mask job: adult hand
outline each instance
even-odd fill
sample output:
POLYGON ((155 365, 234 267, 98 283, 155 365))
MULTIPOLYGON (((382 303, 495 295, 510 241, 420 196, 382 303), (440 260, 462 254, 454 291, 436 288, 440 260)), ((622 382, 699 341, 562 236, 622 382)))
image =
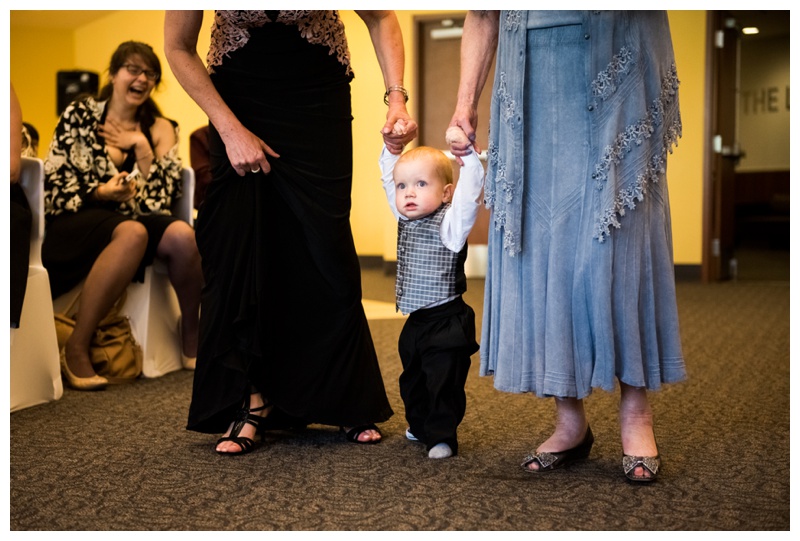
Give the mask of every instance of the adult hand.
POLYGON ((130 149, 139 144, 149 147, 149 144, 143 132, 137 126, 134 130, 125 129, 119 122, 112 119, 107 119, 105 123, 98 128, 99 133, 105 140, 108 145, 124 150, 130 149))
POLYGON ((230 163, 239 176, 244 176, 248 173, 261 173, 268 174, 272 168, 266 158, 267 154, 275 158, 281 157, 262 140, 244 127, 240 125, 237 129, 232 130, 225 134, 220 133, 223 140, 230 163))
POLYGON ((406 111, 404 107, 390 107, 387 116, 387 120, 381 131, 386 146, 390 153, 397 155, 401 154, 405 145, 414 139, 417 135, 417 124, 406 111))
POLYGON ((96 197, 101 200, 109 200, 119 202, 124 202, 134 197, 138 189, 138 184, 134 181, 124 182, 129 173, 123 171, 113 176, 110 180, 105 183, 99 184, 95 190, 96 197))
POLYGON ((449 142, 450 150, 460 165, 464 165, 461 157, 468 155, 473 151, 480 153, 481 151, 476 141, 477 116, 477 112, 473 107, 461 106, 458 105, 449 125, 451 127, 455 126, 461 128, 467 137, 467 142, 456 140, 449 142))

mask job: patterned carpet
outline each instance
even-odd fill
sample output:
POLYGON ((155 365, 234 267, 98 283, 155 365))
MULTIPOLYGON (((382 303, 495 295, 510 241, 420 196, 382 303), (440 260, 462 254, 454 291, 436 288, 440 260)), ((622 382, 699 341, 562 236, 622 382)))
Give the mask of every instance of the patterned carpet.
MULTIPOLYGON (((9 513, 11 530, 615 530, 790 530, 790 444, 789 281, 741 281, 710 285, 679 283, 678 290, 684 349, 691 379, 652 395, 658 441, 664 461, 661 477, 653 486, 631 486, 622 476, 616 394, 595 392, 586 402, 596 442, 588 461, 541 477, 524 473, 518 465, 524 455, 553 430, 552 401, 494 391, 491 379, 478 376, 476 355, 467 387, 469 409, 459 432, 460 456, 438 461, 427 459, 422 446, 404 439, 403 408, 396 385, 400 371, 395 342, 404 322, 401 318, 373 319, 370 323, 395 416, 382 426, 386 440, 378 446, 357 446, 346 442, 336 427, 312 426, 301 432, 275 432, 254 452, 244 457, 220 457, 213 452, 213 438, 184 430, 193 374, 184 371, 95 393, 81 393, 66 389, 61 400, 10 415, 10 468, 9 513)), ((392 280, 375 271, 364 272, 365 299, 391 304, 392 280)), ((483 281, 470 279, 467 300, 480 315, 483 281)), ((393 315, 378 303, 381 315, 393 315)))

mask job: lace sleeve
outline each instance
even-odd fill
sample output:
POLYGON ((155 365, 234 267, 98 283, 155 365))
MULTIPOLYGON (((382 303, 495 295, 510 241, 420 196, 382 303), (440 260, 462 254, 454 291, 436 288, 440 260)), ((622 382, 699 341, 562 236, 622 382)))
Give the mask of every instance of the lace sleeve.
POLYGON ((335 54, 339 62, 346 67, 346 73, 351 75, 350 58, 344 27, 337 10, 280 10, 273 21, 267 11, 239 10, 216 10, 211 35, 211 42, 207 57, 208 72, 213 73, 214 67, 222 65, 224 58, 232 52, 245 46, 250 38, 249 29, 263 26, 268 23, 278 23, 297 26, 302 37, 310 43, 328 47, 329 54, 335 54))

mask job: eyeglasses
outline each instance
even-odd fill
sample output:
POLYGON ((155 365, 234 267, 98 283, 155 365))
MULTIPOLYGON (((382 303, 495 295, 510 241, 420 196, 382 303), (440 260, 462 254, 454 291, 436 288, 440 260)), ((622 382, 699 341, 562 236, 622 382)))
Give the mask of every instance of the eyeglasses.
POLYGON ((133 64, 124 64, 123 66, 132 76, 137 77, 141 74, 144 73, 147 79, 151 81, 155 81, 159 78, 159 74, 157 72, 150 70, 141 68, 140 66, 133 64))

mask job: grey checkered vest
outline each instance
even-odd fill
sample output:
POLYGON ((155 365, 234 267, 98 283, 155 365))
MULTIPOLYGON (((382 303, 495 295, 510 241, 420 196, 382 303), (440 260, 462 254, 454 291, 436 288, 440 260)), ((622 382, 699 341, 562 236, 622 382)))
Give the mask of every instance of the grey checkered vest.
POLYGON ((398 220, 396 296, 397 308, 405 315, 437 301, 443 300, 466 291, 466 277, 464 271, 464 265, 467 254, 467 243, 459 253, 452 252, 441 242, 440 227, 446 211, 450 206, 449 202, 427 217, 416 220, 398 220))

